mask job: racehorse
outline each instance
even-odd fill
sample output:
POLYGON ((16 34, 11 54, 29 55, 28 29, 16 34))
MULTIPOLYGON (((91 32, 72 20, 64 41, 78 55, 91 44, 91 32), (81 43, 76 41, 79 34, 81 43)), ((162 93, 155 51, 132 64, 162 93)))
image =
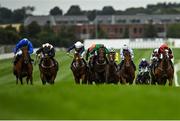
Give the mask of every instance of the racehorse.
POLYGON ((55 64, 52 59, 52 57, 51 59, 48 55, 48 52, 46 51, 43 52, 45 53, 41 53, 45 56, 42 58, 42 61, 39 65, 40 75, 42 82, 43 85, 47 84, 45 83, 54 84, 54 81, 56 77, 58 70, 59 66, 58 68, 58 63, 56 60, 55 64))
POLYGON ((106 83, 112 83, 117 84, 119 82, 118 71, 118 66, 115 61, 115 57, 116 53, 109 53, 108 55, 109 67, 109 71, 108 82, 106 83))
POLYGON ((29 81, 30 81, 31 84, 33 84, 33 80, 32 76, 33 68, 31 61, 31 59, 28 53, 28 49, 27 47, 23 47, 21 48, 22 54, 19 58, 19 62, 18 60, 17 62, 14 66, 13 68, 13 72, 16 77, 16 84, 18 84, 18 80, 20 80, 21 84, 23 84, 23 77, 26 77, 26 81, 28 85, 29 81))
POLYGON ((158 66, 154 68, 153 67, 152 74, 154 75, 151 75, 155 77, 154 78, 151 83, 154 84, 157 82, 159 85, 165 85, 167 81, 168 78, 169 82, 169 86, 172 86, 173 82, 174 70, 174 68, 170 61, 172 60, 169 59, 168 50, 164 50, 163 53, 163 57, 161 61, 160 59, 158 66))
POLYGON ((135 82, 137 84, 148 84, 146 85, 150 84, 150 76, 148 67, 143 67, 145 68, 142 68, 140 73, 138 74, 136 79, 135 82))
POLYGON ((108 82, 109 68, 108 61, 106 57, 106 54, 105 49, 106 48, 102 47, 98 49, 97 54, 94 59, 93 69, 95 76, 95 83, 97 84, 101 84, 107 82, 108 82))
POLYGON ((124 51, 124 62, 121 69, 119 71, 119 76, 121 85, 122 84, 127 84, 125 83, 133 84, 133 81, 135 77, 135 70, 132 64, 132 61, 131 56, 129 51, 124 51))
POLYGON ((78 52, 75 52, 74 54, 74 58, 72 63, 71 65, 71 69, 73 73, 76 85, 77 84, 81 84, 79 83, 86 84, 87 84, 88 73, 88 69, 87 65, 85 61, 78 52))

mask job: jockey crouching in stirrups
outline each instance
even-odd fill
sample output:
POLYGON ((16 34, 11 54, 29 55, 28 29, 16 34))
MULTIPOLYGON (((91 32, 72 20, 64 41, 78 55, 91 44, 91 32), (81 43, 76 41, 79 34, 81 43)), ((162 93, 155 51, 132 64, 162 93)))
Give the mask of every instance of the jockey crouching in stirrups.
POLYGON ((33 59, 32 60, 30 56, 33 52, 33 46, 31 42, 26 38, 25 38, 23 39, 22 39, 17 43, 15 48, 14 49, 14 55, 15 53, 14 60, 14 65, 17 63, 22 54, 22 52, 21 48, 23 47, 27 47, 28 49, 28 51, 29 57, 31 61, 35 61, 33 59))
POLYGON ((158 50, 159 58, 159 60, 162 60, 163 58, 163 53, 166 49, 168 51, 168 55, 170 63, 172 67, 173 68, 174 68, 173 64, 171 60, 172 58, 173 60, 173 55, 172 51, 168 46, 168 45, 164 43, 165 44, 162 44, 158 50))
POLYGON ((53 61, 54 65, 57 65, 59 63, 54 59, 55 55, 55 51, 54 47, 50 44, 48 43, 46 43, 42 45, 36 52, 37 55, 39 55, 37 56, 41 58, 39 65, 40 64, 41 66, 42 60, 45 56, 45 54, 49 54, 48 55, 53 61))
MULTIPOLYGON (((84 56, 85 52, 85 50, 84 45, 79 41, 77 41, 77 42, 67 49, 67 54, 69 54, 71 50, 73 50, 74 48, 75 52, 75 53, 79 53, 82 59, 84 56)), ((84 59, 83 59, 84 63, 86 63, 84 59)), ((72 63, 73 63, 73 62, 72 61, 72 63)))
POLYGON ((123 63, 124 65, 124 52, 127 51, 130 53, 131 58, 131 62, 135 70, 136 70, 136 67, 133 61, 134 55, 133 50, 130 48, 125 44, 124 44, 120 51, 121 58, 122 60, 119 67, 120 67, 121 70, 123 63))
MULTIPOLYGON (((90 67, 92 67, 94 63, 95 59, 97 55, 97 52, 99 50, 99 48, 101 48, 104 47, 105 48, 105 52, 107 54, 109 53, 109 50, 103 44, 93 44, 88 49, 86 54, 86 60, 88 60, 89 57, 90 57, 89 64, 90 67)), ((108 62, 107 60, 106 60, 108 62)), ((107 58, 106 59, 107 59, 107 58)))

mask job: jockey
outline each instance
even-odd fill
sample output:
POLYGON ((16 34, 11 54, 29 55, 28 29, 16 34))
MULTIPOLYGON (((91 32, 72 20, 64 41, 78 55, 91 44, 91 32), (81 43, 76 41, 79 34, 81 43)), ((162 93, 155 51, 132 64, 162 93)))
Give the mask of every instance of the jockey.
MULTIPOLYGON (((134 56, 133 50, 130 48, 125 44, 124 44, 120 51, 120 55, 122 60, 120 64, 120 70, 124 62, 124 51, 126 51, 130 52, 131 58, 133 60, 134 56)), ((135 62, 132 61, 131 61, 134 68, 136 71, 136 67, 134 63, 135 62)))
POLYGON ((79 53, 81 56, 82 57, 83 57, 85 53, 85 49, 83 43, 82 43, 79 41, 78 40, 75 44, 68 48, 67 53, 68 55, 72 49, 75 49, 75 52, 79 53))
POLYGON ((93 56, 98 54, 96 52, 100 47, 104 47, 104 45, 102 44, 92 44, 87 50, 86 56, 86 60, 88 60, 88 58, 93 56))
POLYGON ((161 61, 163 58, 163 54, 162 54, 164 50, 168 50, 168 54, 170 62, 172 67, 173 67, 174 69, 173 64, 171 60, 173 58, 173 54, 171 49, 169 48, 167 44, 163 43, 165 44, 162 44, 158 50, 159 58, 161 61))
POLYGON ((54 59, 55 55, 55 51, 54 47, 50 44, 48 43, 46 43, 42 45, 36 52, 36 54, 40 57, 41 55, 40 65, 42 61, 42 59, 43 59, 45 55, 43 54, 48 54, 49 57, 53 60, 54 64, 57 64, 56 60, 54 59))
POLYGON ((168 46, 168 45, 164 43, 165 44, 162 44, 158 50, 159 58, 160 59, 164 58, 163 57, 163 54, 162 54, 164 50, 168 50, 168 55, 171 60, 173 57, 172 51, 168 46))
POLYGON ((94 58, 97 54, 97 52, 99 49, 100 48, 104 47, 105 49, 105 53, 108 54, 109 52, 109 50, 103 45, 105 44, 92 44, 88 49, 86 55, 86 59, 87 61, 90 55, 90 60, 92 61, 88 64, 92 65, 94 60, 94 58))
POLYGON ((142 69, 147 67, 148 68, 149 68, 149 64, 147 60, 144 58, 143 57, 139 65, 139 73, 141 73, 142 69))
MULTIPOLYGON (((21 39, 18 43, 17 43, 15 48, 14 49, 15 59, 14 60, 14 64, 16 64, 19 59, 19 58, 22 54, 22 52, 21 48, 27 46, 29 55, 31 55, 33 52, 33 46, 31 42, 26 38, 21 39)), ((32 62, 34 60, 30 58, 32 62)))
POLYGON ((156 49, 154 49, 151 55, 150 61, 151 59, 151 63, 150 67, 152 68, 154 64, 156 68, 157 64, 157 63, 159 59, 157 58, 159 58, 158 49, 157 47, 156 49))

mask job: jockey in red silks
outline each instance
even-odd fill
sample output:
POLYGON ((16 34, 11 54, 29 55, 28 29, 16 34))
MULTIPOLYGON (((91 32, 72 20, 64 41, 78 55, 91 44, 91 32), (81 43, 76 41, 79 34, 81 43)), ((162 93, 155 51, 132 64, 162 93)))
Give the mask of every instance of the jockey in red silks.
POLYGON ((168 54, 171 65, 173 68, 173 64, 171 60, 173 58, 173 54, 171 49, 170 49, 166 43, 165 43, 163 44, 162 44, 158 50, 159 58, 160 60, 163 59, 163 53, 166 49, 168 52, 168 54))
POLYGON ((162 44, 158 50, 159 58, 162 59, 163 58, 163 54, 164 50, 168 50, 168 55, 171 60, 173 58, 173 54, 171 49, 169 48, 167 44, 163 43, 165 44, 162 44))

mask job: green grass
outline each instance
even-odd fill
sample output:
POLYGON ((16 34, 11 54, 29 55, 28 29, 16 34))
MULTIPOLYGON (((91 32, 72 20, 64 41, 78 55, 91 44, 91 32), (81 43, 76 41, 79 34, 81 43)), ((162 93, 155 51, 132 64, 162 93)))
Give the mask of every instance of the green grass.
MULTIPOLYGON (((60 69, 58 73, 57 77, 55 81, 55 85, 49 85, 43 86, 40 79, 39 74, 38 66, 34 66, 34 71, 33 75, 34 79, 34 86, 24 84, 24 85, 15 85, 15 78, 12 72, 12 60, 1 60, 0 63, 1 64, 0 69, 0 119, 180 119, 180 104, 179 106, 180 98, 179 94, 180 88, 164 86, 138 86, 134 85, 130 86, 114 85, 75 85, 72 73, 69 67, 71 62, 71 57, 66 56, 65 52, 59 52, 55 55, 60 65, 60 69)), ((145 50, 134 50, 135 56, 134 60, 136 65, 137 65, 142 57, 149 59, 150 55, 152 51, 150 48, 145 50)), ((175 58, 177 62, 180 60, 180 56, 178 55, 179 49, 174 50, 175 58)))

